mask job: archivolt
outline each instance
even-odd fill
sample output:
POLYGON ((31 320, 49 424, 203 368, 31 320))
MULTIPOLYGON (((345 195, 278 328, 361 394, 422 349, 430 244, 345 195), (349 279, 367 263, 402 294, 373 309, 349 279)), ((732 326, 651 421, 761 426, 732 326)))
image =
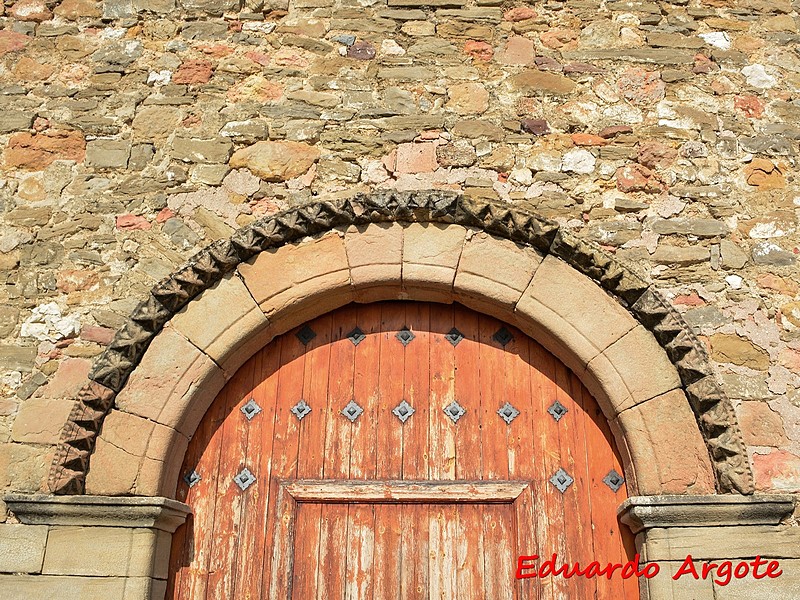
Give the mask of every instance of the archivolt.
POLYGON ((167 322, 193 298, 219 281, 224 275, 257 254, 337 227, 385 222, 433 222, 473 227, 560 258, 615 296, 639 322, 652 332, 675 366, 712 458, 719 491, 753 494, 753 480, 734 410, 713 376, 706 351, 679 314, 651 284, 598 247, 580 239, 549 220, 516 208, 441 191, 405 193, 376 193, 340 200, 310 203, 261 219, 237 231, 231 239, 212 243, 180 269, 154 287, 147 298, 139 304, 103 354, 97 359, 62 431, 48 485, 55 494, 84 494, 86 474, 99 430, 116 397, 143 356, 151 341, 167 322))

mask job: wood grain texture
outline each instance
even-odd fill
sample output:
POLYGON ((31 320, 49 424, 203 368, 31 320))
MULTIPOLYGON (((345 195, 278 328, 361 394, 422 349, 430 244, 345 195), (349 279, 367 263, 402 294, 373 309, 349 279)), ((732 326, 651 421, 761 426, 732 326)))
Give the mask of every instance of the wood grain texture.
POLYGON ((631 535, 616 521, 616 508, 626 497, 625 485, 615 493, 602 481, 611 469, 624 473, 607 424, 594 399, 574 374, 537 343, 507 324, 513 339, 503 346, 493 336, 505 324, 460 306, 404 302, 389 302, 366 305, 350 305, 307 323, 317 335, 304 346, 291 330, 261 350, 232 378, 209 409, 188 447, 182 474, 197 470, 202 479, 192 487, 179 481, 178 498, 192 505, 194 514, 174 535, 167 597, 176 600, 261 599, 304 600, 536 599, 587 598, 637 600, 637 580, 572 578, 514 579, 517 555, 558 556, 558 562, 625 562, 634 552, 631 535), (561 467, 576 480, 562 495, 548 480, 561 467), (246 466, 257 480, 243 492, 232 479, 246 466), (455 424, 442 409, 455 398, 467 411, 455 424), (355 400, 365 411, 353 423, 340 413, 349 400, 355 400), (413 406, 415 413, 404 423, 391 412, 403 399, 413 406), (239 409, 251 396, 263 410, 248 421, 239 409), (557 423, 546 410, 557 398, 569 412, 557 423), (508 401, 521 413, 509 424, 496 413, 508 401), (301 421, 289 410, 303 398, 312 408, 301 421), (443 337, 455 326, 465 337, 455 346, 443 337), (405 346, 395 336, 405 326, 416 336, 405 346), (347 336, 357 325, 367 336, 356 345, 347 336))

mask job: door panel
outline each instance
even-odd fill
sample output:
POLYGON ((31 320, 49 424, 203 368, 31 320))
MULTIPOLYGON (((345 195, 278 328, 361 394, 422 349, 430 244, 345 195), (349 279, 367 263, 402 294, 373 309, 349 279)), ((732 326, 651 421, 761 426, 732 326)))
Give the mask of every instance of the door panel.
POLYGON ((558 555, 559 562, 623 562, 633 555, 631 540, 616 520, 616 507, 627 497, 624 483, 608 476, 623 472, 605 417, 582 383, 557 359, 517 329, 460 306, 405 302, 346 306, 279 337, 251 358, 227 384, 203 419, 187 451, 178 497, 192 506, 194 515, 174 536, 167 598, 189 600, 237 598, 472 599, 638 598, 636 580, 571 578, 513 579, 518 554, 558 555), (409 502, 400 497, 363 501, 353 497, 364 483, 373 482, 527 482, 513 502, 457 501, 458 487, 447 488, 446 497, 409 502), (336 492, 332 497, 296 499, 298 481, 321 481, 336 492))

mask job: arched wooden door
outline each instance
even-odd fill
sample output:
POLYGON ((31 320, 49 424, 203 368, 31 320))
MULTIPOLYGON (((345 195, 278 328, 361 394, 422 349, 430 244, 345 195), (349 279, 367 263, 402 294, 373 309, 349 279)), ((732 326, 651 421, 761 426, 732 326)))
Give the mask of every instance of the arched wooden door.
POLYGON ((184 600, 267 599, 295 600, 486 599, 637 599, 636 579, 565 577, 515 579, 518 555, 558 556, 558 563, 624 562, 632 556, 632 545, 616 519, 616 507, 627 497, 619 458, 598 405, 572 372, 534 341, 512 327, 458 305, 388 302, 346 307, 316 319, 276 339, 248 361, 222 391, 205 416, 187 451, 178 497, 193 508, 193 516, 174 536, 167 597, 184 600))

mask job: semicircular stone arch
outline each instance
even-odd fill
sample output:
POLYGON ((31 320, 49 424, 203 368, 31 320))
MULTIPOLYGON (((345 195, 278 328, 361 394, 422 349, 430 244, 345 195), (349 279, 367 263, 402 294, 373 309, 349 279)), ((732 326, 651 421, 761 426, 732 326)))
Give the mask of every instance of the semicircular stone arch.
POLYGON ((593 244, 583 241, 555 224, 525 210, 449 193, 431 192, 373 194, 300 206, 255 222, 237 231, 231 239, 215 242, 158 285, 135 310, 104 353, 98 357, 62 431, 48 485, 55 494, 173 495, 185 445, 217 392, 244 361, 274 338, 307 320, 349 303, 396 299, 459 303, 514 324, 554 353, 584 381, 613 427, 633 493, 643 494, 754 492, 753 479, 735 412, 714 377, 704 348, 677 312, 648 281, 593 244))

